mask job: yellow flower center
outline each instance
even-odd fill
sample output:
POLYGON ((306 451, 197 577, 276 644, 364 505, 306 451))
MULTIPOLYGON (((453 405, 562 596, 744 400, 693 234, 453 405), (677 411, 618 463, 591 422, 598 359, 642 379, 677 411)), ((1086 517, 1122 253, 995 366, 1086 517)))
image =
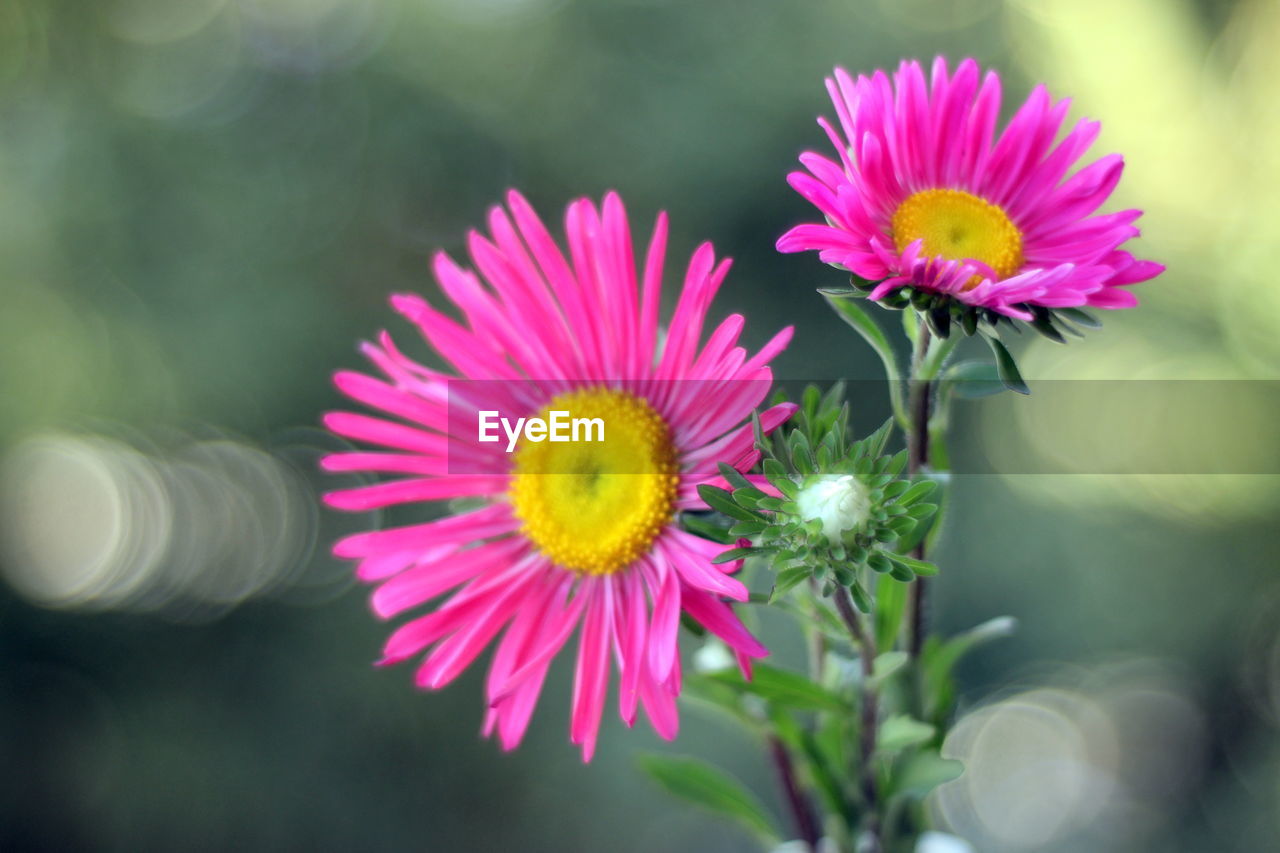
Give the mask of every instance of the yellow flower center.
MULTIPOLYGON (((900 252, 917 239, 923 240, 921 253, 923 257, 944 257, 951 260, 977 260, 991 268, 1000 279, 1012 276, 1021 268, 1024 259, 1022 234, 1003 209, 967 192, 953 189, 930 189, 914 193, 900 204, 892 216, 891 226, 896 248, 900 252)), ((965 285, 966 290, 978 285, 982 277, 976 276, 965 285)))
MULTIPOLYGON (((650 548, 653 541, 673 517, 678 481, 678 462, 666 422, 645 400, 619 389, 594 388, 559 394, 538 415, 548 421, 550 411, 566 411, 570 418, 599 418, 604 424, 602 441, 534 442, 524 439, 516 450, 513 481, 509 493, 516 516, 522 521, 522 532, 558 566, 588 574, 608 574, 622 570, 650 548)), ((584 437, 599 438, 598 433, 588 429, 584 437)))

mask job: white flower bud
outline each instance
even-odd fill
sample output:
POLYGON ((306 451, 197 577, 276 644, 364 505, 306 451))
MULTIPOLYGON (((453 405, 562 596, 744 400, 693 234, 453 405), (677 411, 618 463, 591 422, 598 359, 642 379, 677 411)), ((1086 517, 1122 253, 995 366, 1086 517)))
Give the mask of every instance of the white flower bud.
POLYGON ((831 543, 843 542, 848 535, 857 531, 867 521, 871 509, 868 491, 865 485, 853 475, 820 475, 807 480, 796 499, 800 517, 805 521, 821 521, 823 535, 831 543))

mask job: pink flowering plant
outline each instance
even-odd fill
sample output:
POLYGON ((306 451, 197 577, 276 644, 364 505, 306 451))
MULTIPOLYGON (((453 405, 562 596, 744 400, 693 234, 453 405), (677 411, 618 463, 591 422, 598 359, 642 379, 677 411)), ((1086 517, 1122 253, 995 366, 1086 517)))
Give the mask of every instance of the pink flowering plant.
POLYGON ((338 372, 337 388, 375 414, 336 411, 324 419, 335 434, 370 447, 331 454, 326 470, 391 475, 392 479, 333 492, 325 500, 337 510, 435 506, 411 524, 349 536, 334 547, 373 588, 372 608, 380 618, 402 620, 385 643, 381 664, 415 661, 417 686, 442 689, 490 649, 482 731, 512 750, 526 733, 554 658, 573 659, 569 738, 591 760, 609 693, 627 727, 643 715, 662 738, 677 737, 679 697, 689 694, 757 734, 774 763, 789 820, 779 822, 743 785, 701 759, 653 753, 641 765, 667 790, 735 820, 769 847, 791 838, 815 850, 912 850, 928 823, 924 795, 964 770, 940 752, 956 711, 952 667, 972 648, 1013 628, 1002 618, 947 639, 927 632, 928 579, 939 570, 930 560, 946 508, 948 412, 957 390, 1028 389, 999 335, 1028 326, 1056 341, 1097 323, 1091 312, 1135 305, 1130 287, 1163 271, 1121 247, 1138 234, 1138 210, 1098 213, 1122 175, 1118 154, 1079 165, 1099 130, 1085 119, 1062 134, 1067 105, 1038 87, 999 133, 1000 78, 967 59, 953 70, 939 58, 927 79, 919 62, 855 79, 839 68, 828 82, 837 122, 820 119, 835 156, 806 152, 789 183, 818 209, 823 221, 795 226, 777 241, 781 252, 811 251, 849 276, 849 284, 820 288, 828 302, 878 353, 886 370, 893 416, 870 436, 853 437, 843 387, 807 388, 797 404, 771 396, 771 361, 792 338, 788 327, 753 354, 738 344, 746 320, 735 314, 710 327, 711 304, 730 267, 703 243, 687 263, 671 317, 661 317, 668 220, 660 214, 641 252, 618 195, 568 205, 561 243, 515 191, 467 241, 472 268, 437 254, 433 268, 449 313, 412 294, 391 299, 446 364, 441 371, 409 359, 386 332, 362 347, 374 373, 338 372), (807 639, 808 664, 770 663, 745 611, 767 605, 791 614, 807 639), (911 357, 905 364, 866 304, 901 311, 911 357), (992 346, 993 362, 951 362, 957 340, 979 334, 992 346))

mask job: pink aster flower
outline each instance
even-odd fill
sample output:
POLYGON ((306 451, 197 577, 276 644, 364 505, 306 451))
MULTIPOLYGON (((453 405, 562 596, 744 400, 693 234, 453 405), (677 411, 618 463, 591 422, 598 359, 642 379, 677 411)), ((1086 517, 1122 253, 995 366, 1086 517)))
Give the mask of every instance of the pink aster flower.
POLYGON ((1123 170, 1122 156, 1113 153, 1073 171, 1099 132, 1099 122, 1083 119, 1058 140, 1070 100, 1055 101, 1038 85, 1001 133, 995 131, 1001 103, 1001 78, 992 70, 983 75, 974 59, 966 59, 951 73, 941 56, 934 62, 930 82, 918 62, 903 62, 891 80, 882 70, 855 80, 840 67, 826 83, 840 123, 838 131, 824 118, 818 119, 838 153, 839 163, 810 151, 799 158, 808 171, 791 173, 789 183, 824 214, 828 223, 794 226, 776 244, 781 252, 817 250, 821 259, 875 284, 868 297, 879 300, 903 287, 946 296, 964 305, 1027 321, 1047 309, 1079 307, 1124 308, 1138 303, 1126 286, 1152 279, 1164 266, 1135 258, 1120 246, 1138 234, 1139 209, 1096 214, 1115 188, 1123 170))
MULTIPOLYGON (((567 206, 567 258, 524 198, 511 191, 507 209, 491 209, 488 236, 473 230, 467 240, 478 275, 440 253, 434 257, 434 274, 461 323, 414 295, 392 296, 392 306, 413 323, 452 370, 440 373, 406 358, 386 333, 362 350, 383 376, 342 371, 334 379, 341 392, 387 417, 341 412, 324 417, 332 432, 385 450, 342 452, 324 458, 325 470, 394 473, 405 478, 331 493, 325 499, 333 508, 360 511, 397 504, 468 499, 479 507, 422 523, 350 536, 336 543, 335 555, 358 560, 357 577, 376 585, 371 606, 384 619, 424 606, 427 611, 400 626, 385 643, 383 664, 421 657, 415 681, 422 688, 439 689, 458 677, 490 643, 495 645, 487 678, 485 735, 496 733, 505 749, 515 748, 525 732, 552 659, 578 630, 570 735, 588 761, 594 750, 613 660, 619 668, 618 708, 628 726, 642 707, 659 736, 675 737, 681 673, 677 636, 682 612, 727 643, 748 675, 750 659, 768 654, 726 603, 747 599, 748 589, 733 575, 741 563, 713 564, 725 547, 691 534, 678 524, 678 511, 708 508, 697 495, 699 483, 724 484, 716 466, 723 461, 744 472, 759 459, 747 418, 768 392, 772 377, 768 362, 787 344, 792 330, 783 330, 752 357, 738 343, 744 317, 730 316, 700 345, 709 304, 730 268, 705 242, 694 252, 666 335, 659 332, 659 306, 667 233, 666 214, 659 215, 638 277, 628 222, 619 196, 607 194, 601 209, 585 198, 567 206), (509 454, 504 441, 480 442, 476 417, 485 409, 513 419, 559 409, 604 420, 603 442, 537 443, 527 437, 509 454)), ((781 404, 762 413, 763 428, 774 429, 795 407, 781 404)))

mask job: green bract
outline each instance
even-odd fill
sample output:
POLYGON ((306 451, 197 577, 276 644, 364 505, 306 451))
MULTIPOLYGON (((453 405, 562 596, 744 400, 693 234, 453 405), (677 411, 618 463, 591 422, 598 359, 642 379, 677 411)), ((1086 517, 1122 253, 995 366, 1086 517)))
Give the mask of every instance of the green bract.
POLYGON ((838 384, 824 396, 813 386, 806 390, 801 408, 788 426, 767 439, 757 429, 757 445, 763 453, 763 474, 780 496, 769 495, 727 464, 720 467, 732 490, 703 485, 698 491, 708 505, 737 521, 728 534, 753 542, 721 555, 722 562, 753 554, 766 557, 776 573, 772 599, 812 577, 824 585, 824 594, 829 594, 837 584, 848 588, 859 610, 871 612, 871 596, 867 581, 872 573, 889 575, 902 582, 937 573, 934 564, 905 555, 922 538, 938 506, 926 500, 936 487, 932 480, 903 478, 908 452, 886 453, 893 426, 892 419, 862 440, 848 442, 848 407, 843 401, 843 386, 838 384), (838 506, 823 506, 823 499, 840 502, 838 506))

